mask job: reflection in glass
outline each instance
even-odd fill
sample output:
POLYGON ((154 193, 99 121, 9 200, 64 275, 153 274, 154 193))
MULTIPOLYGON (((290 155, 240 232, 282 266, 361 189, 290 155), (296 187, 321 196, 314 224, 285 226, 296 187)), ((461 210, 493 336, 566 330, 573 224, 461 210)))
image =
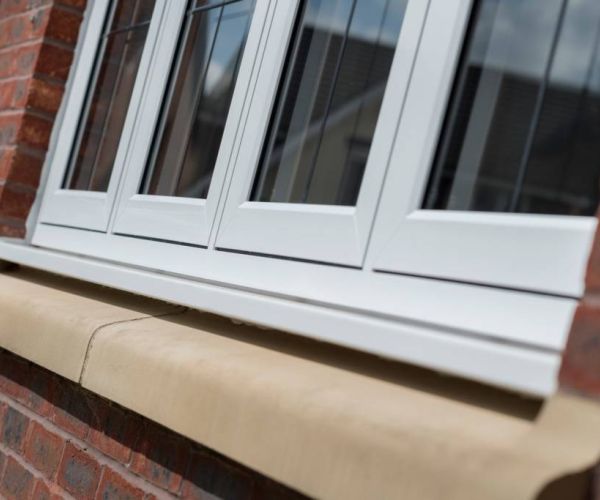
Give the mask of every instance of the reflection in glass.
POLYGON ((261 167, 255 181, 252 197, 254 201, 342 205, 355 205, 357 200, 395 50, 406 9, 407 0, 304 0, 301 5, 296 35, 289 52, 286 71, 283 77, 263 155, 261 167))
POLYGON ((153 168, 146 176, 142 192, 147 194, 196 198, 206 198, 220 147, 254 7, 255 0, 241 0, 223 5, 224 1, 214 0, 210 2, 199 0, 190 8, 181 46, 178 67, 173 73, 170 89, 170 99, 165 107, 156 149, 150 162, 153 168))
POLYGON ((74 149, 64 185, 68 189, 95 191, 107 191, 119 142, 145 42, 155 0, 122 0, 113 3, 112 8, 111 19, 106 25, 93 78, 93 84, 89 90, 84 114, 82 115, 74 149))
POLYGON ((582 215, 593 215, 599 203, 600 151, 600 2, 596 0, 479 0, 474 8, 468 40, 465 47, 427 195, 424 208, 439 209, 582 215))

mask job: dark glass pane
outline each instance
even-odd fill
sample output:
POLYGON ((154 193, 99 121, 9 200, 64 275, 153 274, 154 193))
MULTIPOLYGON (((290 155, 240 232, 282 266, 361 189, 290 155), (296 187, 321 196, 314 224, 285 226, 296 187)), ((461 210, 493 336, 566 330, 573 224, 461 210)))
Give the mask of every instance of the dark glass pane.
POLYGON ((407 0, 307 0, 303 2, 295 38, 289 53, 286 73, 283 78, 263 156, 262 164, 255 182, 252 199, 256 201, 341 205, 354 205, 357 199, 406 7, 407 0))
POLYGON ((595 0, 480 0, 474 8, 468 42, 465 47, 424 207, 434 209, 585 215, 593 214, 599 202, 600 152, 600 57, 598 53, 600 30, 600 3, 595 0))
POLYGON ((97 191, 107 191, 118 146, 147 34, 149 18, 154 1, 142 0, 135 1, 118 1, 114 7, 112 21, 106 26, 99 58, 94 76, 94 81, 88 95, 86 110, 81 121, 76 144, 68 173, 64 185, 70 189, 97 191))
MULTIPOLYGON (((165 109, 159 145, 150 165, 154 167, 143 190, 146 194, 200 198, 206 198, 220 146, 254 7, 254 0, 242 0, 227 5, 197 12, 191 11, 184 35, 179 65, 172 78, 170 101, 165 109)), ((198 8, 223 3, 214 0, 210 2, 197 2, 198 8)))

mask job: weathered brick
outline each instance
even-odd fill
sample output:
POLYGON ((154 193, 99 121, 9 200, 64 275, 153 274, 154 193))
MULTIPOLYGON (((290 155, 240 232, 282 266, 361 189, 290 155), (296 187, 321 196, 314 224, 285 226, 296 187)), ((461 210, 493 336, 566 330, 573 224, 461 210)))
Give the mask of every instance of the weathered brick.
POLYGON ((50 17, 50 8, 44 8, 23 13, 19 15, 10 17, 0 21, 0 49, 10 46, 42 38, 44 36, 50 17))
POLYGON ((21 46, 11 47, 0 51, 0 78, 10 78, 22 76, 28 76, 32 75, 37 62, 39 53, 42 48, 42 42, 28 44, 21 46))
POLYGON ((32 474, 12 457, 8 457, 3 476, 0 485, 0 491, 6 499, 11 499, 20 500, 30 498, 34 484, 34 478, 32 474))
POLYGON ((52 45, 48 43, 44 43, 39 50, 39 55, 35 69, 36 74, 39 74, 48 76, 62 80, 66 80, 68 76, 73 58, 73 51, 65 48, 52 45))
POLYGON ((43 164, 43 159, 28 152, 17 146, 0 147, 0 181, 9 180, 16 183, 34 188, 38 186, 43 164))
POLYGON ((62 384, 57 387, 55 398, 55 405, 52 420, 55 424, 67 432, 81 439, 85 439, 87 437, 92 416, 88 400, 85 395, 69 385, 62 384))
POLYGON ((12 356, 5 352, 0 355, 0 390, 4 394, 19 401, 26 399, 27 393, 25 386, 28 374, 28 364, 22 359, 12 356))
POLYGON ((4 415, 4 419, 1 437, 2 443, 17 452, 22 452, 24 446, 29 424, 29 418, 13 408, 9 406, 4 415))
POLYGON ((26 233, 25 221, 22 220, 18 221, 4 219, 0 216, 0 235, 7 237, 16 238, 23 238, 26 233))
POLYGON ((182 439, 167 432, 161 427, 148 423, 144 427, 139 443, 134 453, 130 468, 136 473, 158 486, 174 493, 178 491, 181 485, 183 476, 186 470, 190 455, 189 445, 182 439))
POLYGON ((57 3, 63 5, 82 10, 85 9, 87 3, 86 0, 58 0, 57 3))
POLYGON ((110 499, 121 500, 134 500, 143 499, 145 496, 145 492, 141 489, 135 486, 128 481, 119 473, 106 467, 103 471, 102 478, 96 496, 98 500, 110 499))
POLYGON ((64 440, 59 436, 51 432, 37 422, 32 422, 31 427, 30 434, 25 447, 25 456, 28 462, 46 477, 52 479, 59 465, 65 445, 64 440))
POLYGON ((72 443, 67 443, 59 469, 57 477, 57 481, 58 485, 77 498, 85 499, 89 499, 93 498, 98 486, 101 472, 101 466, 91 455, 84 450, 79 448, 72 443))
POLYGON ((28 91, 26 101, 27 108, 53 114, 57 112, 60 106, 64 92, 64 85, 35 78, 29 81, 28 91))
POLYGON ((75 44, 77 40, 82 17, 81 13, 75 12, 57 7, 56 6, 51 9, 45 33, 46 37, 71 45, 75 44))
POLYGON ((20 13, 30 11, 44 6, 50 4, 52 0, 2 0, 0 3, 0 17, 6 17, 20 13))
POLYGON ((7 459, 7 456, 0 450, 0 477, 1 479, 4 471, 4 469, 7 459))
POLYGON ((52 132, 53 122, 48 118, 35 115, 25 111, 17 135, 17 140, 20 145, 23 145, 46 150, 48 146, 51 133, 52 132))
POLYGON ((251 477, 238 468, 234 468, 211 453, 197 452, 192 455, 190 467, 182 486, 182 494, 184 498, 197 499, 205 498, 207 493, 223 498, 250 499, 253 492, 254 484, 251 477))
POLYGON ((7 217, 16 217, 24 220, 27 216, 34 200, 36 191, 30 187, 24 186, 20 186, 14 183, 8 182, 0 187, 0 216, 7 217))
POLYGON ((14 112, 11 113, 0 115, 0 146, 14 144, 18 136, 23 117, 23 112, 14 112))
POLYGON ((88 438, 90 444, 110 457, 124 464, 128 464, 134 447, 140 434, 141 423, 138 418, 131 414, 125 412, 116 406, 102 403, 95 413, 93 423, 88 438))

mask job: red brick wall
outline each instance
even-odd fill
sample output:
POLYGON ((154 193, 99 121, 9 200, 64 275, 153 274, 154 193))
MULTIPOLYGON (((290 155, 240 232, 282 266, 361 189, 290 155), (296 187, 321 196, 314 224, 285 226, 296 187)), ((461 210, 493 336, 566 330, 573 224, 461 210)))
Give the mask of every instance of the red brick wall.
POLYGON ((563 359, 560 375, 560 382, 562 389, 579 393, 592 398, 600 399, 600 227, 596 235, 588 265, 585 296, 580 303, 576 312, 563 359))
POLYGON ((76 498, 87 499, 213 498, 240 499, 273 499, 284 500, 301 499, 301 495, 228 459, 87 391, 75 384, 0 349, 0 498, 17 499, 60 499, 69 494, 76 498))
POLYGON ((54 120, 63 96, 65 82, 68 75, 86 0, 0 0, 0 235, 23 237, 25 233, 25 222, 34 199, 54 120))

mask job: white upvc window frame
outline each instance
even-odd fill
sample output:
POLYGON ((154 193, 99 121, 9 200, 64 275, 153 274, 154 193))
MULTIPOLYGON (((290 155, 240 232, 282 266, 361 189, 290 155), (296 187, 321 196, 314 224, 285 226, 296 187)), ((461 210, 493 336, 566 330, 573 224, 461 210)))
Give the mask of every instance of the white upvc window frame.
POLYGON ((148 77, 153 83, 143 97, 140 112, 140 125, 132 141, 131 154, 111 229, 113 233, 144 238, 149 238, 207 247, 235 143, 254 68, 256 56, 264 44, 267 19, 272 10, 271 2, 258 1, 253 16, 224 132, 214 170, 207 198, 197 199, 140 194, 140 187, 147 168, 163 101, 171 72, 164 69, 172 66, 185 17, 188 2, 179 0, 171 3, 158 44, 157 53, 148 77))
MULTIPOLYGON (((377 131, 380 148, 373 148, 364 182, 377 184, 368 190, 372 206, 364 224, 370 234, 360 241, 355 232, 345 239, 337 223, 326 226, 343 238, 338 242, 328 236, 320 246, 315 229, 302 226, 315 223, 322 232, 329 207, 291 206, 245 202, 265 132, 296 10, 298 0, 258 0, 245 56, 227 126, 227 152, 215 171, 215 204, 190 233, 169 234, 167 227, 188 211, 191 219, 199 213, 198 205, 183 199, 157 199, 155 206, 128 211, 140 178, 155 124, 174 52, 183 12, 180 0, 157 0, 165 9, 158 26, 152 25, 154 50, 137 82, 119 152, 120 163, 130 169, 114 176, 125 179, 117 195, 121 200, 104 230, 93 230, 93 224, 55 222, 46 216, 57 188, 55 178, 74 135, 67 126, 78 120, 76 103, 86 87, 94 51, 90 39, 99 21, 96 1, 89 10, 89 19, 54 151, 49 152, 50 178, 30 247, 0 240, 0 258, 287 331, 537 395, 548 395, 555 389, 555 378, 572 316, 583 289, 583 274, 596 220, 591 218, 571 221, 579 235, 557 265, 561 271, 568 266, 568 278, 552 275, 545 282, 497 280, 476 260, 472 272, 468 267, 486 233, 487 222, 495 232, 497 214, 420 211, 419 202, 429 171, 471 6, 471 0, 410 0, 377 131), (422 250, 422 259, 435 268, 434 256, 447 263, 443 253, 449 250, 459 262, 454 273, 430 273, 419 262, 419 255, 394 261, 404 242, 408 248, 418 248, 419 243, 436 247, 422 250), (278 219, 313 238, 297 252, 291 248, 295 235, 279 245, 276 232, 269 235, 268 222, 278 219), (435 233, 447 217, 477 218, 461 235, 474 248, 456 242, 451 225, 439 235, 435 233), (406 221, 413 213, 442 220, 411 233, 406 221), (249 225, 232 232, 236 217, 248 207, 249 225), (268 236, 263 243, 253 244, 250 228, 268 236), (403 241, 402 230, 423 240, 403 241), (124 229, 126 218, 143 228, 124 229), (269 68, 277 70, 266 81, 260 78, 269 68), (431 46, 438 39, 446 41, 443 47, 431 46), (425 95, 433 97, 432 102, 418 102, 425 95), (170 212, 164 206, 181 205, 170 212), (455 253, 465 247, 465 256, 455 253)), ((558 222, 557 234, 564 238, 562 217, 505 216, 510 224, 535 218, 538 224, 558 222)), ((511 238, 528 255, 543 250, 534 238, 524 243, 511 238)), ((503 258, 498 249, 490 249, 489 259, 503 258)), ((68 210, 77 211, 75 201, 68 210)))
POLYGON ((216 243, 217 248, 358 267, 363 264, 373 221, 404 101, 404 94, 408 84, 429 1, 419 0, 408 2, 379 117, 356 206, 333 206, 249 201, 255 175, 260 166, 261 155, 288 50, 300 1, 278 2, 259 76, 260 83, 253 97, 249 114, 252 118, 252 126, 246 126, 234 169, 226 207, 220 225, 216 243))
POLYGON ((155 5, 146 40, 116 156, 107 192, 99 192, 67 189, 63 188, 64 179, 72 161, 73 145, 80 126, 80 118, 83 114, 87 96, 91 83, 91 75, 95 66, 102 33, 108 13, 110 0, 96 0, 90 3, 89 18, 84 36, 81 42, 81 53, 73 72, 72 83, 59 133, 61 138, 58 142, 50 163, 50 170, 43 197, 39 220, 44 223, 103 232, 107 230, 118 192, 121 176, 128 152, 128 140, 136 125, 136 114, 140 98, 146 85, 146 77, 150 64, 154 57, 155 42, 167 3, 171 0, 157 0, 155 5))
POLYGON ((585 265, 597 221, 592 217, 497 213, 421 209, 423 195, 429 178, 471 11, 473 0, 448 0, 432 4, 424 32, 391 162, 402 168, 389 168, 373 238, 369 264, 379 271, 421 276, 563 295, 577 296, 581 294, 585 275, 585 265))

